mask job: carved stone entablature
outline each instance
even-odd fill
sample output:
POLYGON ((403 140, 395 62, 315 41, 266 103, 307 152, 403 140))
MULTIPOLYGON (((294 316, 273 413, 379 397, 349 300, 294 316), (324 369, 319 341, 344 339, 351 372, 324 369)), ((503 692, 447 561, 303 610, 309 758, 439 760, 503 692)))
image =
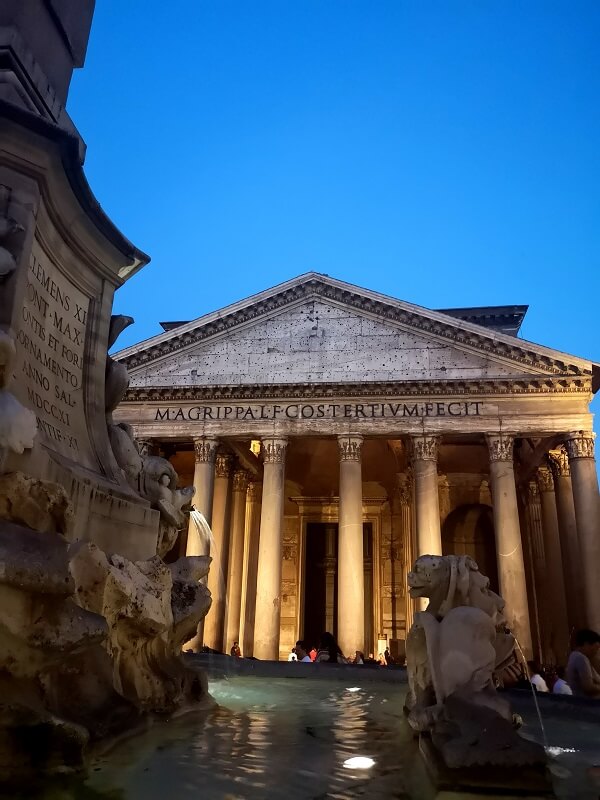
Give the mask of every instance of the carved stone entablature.
POLYGON ((287 440, 283 438, 266 438, 262 440, 262 448, 264 463, 267 464, 283 464, 285 461, 285 455, 287 444, 287 440))
POLYGON ((435 436, 413 436, 411 439, 411 451, 413 460, 426 461, 437 461, 439 437, 435 436))
POLYGON ((338 440, 340 461, 355 461, 360 462, 363 439, 363 437, 359 435, 339 435, 338 440))
POLYGON ((513 462, 514 436, 509 434, 489 434, 486 436, 488 445, 490 461, 495 462, 513 462))
POLYGON ((235 470, 233 474, 233 491, 246 493, 248 486, 248 481, 249 477, 247 472, 244 470, 235 470))
POLYGON ((529 349, 524 342, 515 339, 514 343, 474 331, 467 327, 434 318, 402 306, 395 302, 363 294, 315 275, 308 279, 243 306, 233 306, 230 312, 213 315, 195 328, 185 324, 180 330, 158 338, 155 344, 121 357, 128 367, 132 369, 186 348, 239 326, 272 314, 294 304, 315 298, 322 298, 419 332, 501 358, 522 364, 527 368, 540 370, 549 374, 567 374, 576 375, 587 374, 580 367, 529 349))
POLYGON ((553 474, 555 480, 559 478, 570 477, 570 468, 568 455, 565 447, 561 447, 549 452, 549 461, 553 474))
POLYGON ((541 492, 554 492, 554 484, 553 475, 550 467, 546 465, 543 465, 538 468, 537 473, 539 488, 541 492))
POLYGON ((397 382, 345 383, 277 384, 273 383, 264 385, 250 384, 172 387, 130 386, 125 395, 125 402, 204 402, 238 400, 322 399, 339 398, 383 398, 394 400, 408 397, 427 396, 463 396, 471 394, 485 395, 558 394, 588 394, 591 390, 591 379, 579 377, 544 378, 540 379, 529 375, 507 379, 468 381, 463 380, 447 381, 406 381, 401 383, 401 393, 397 382))
POLYGON ((296 564, 297 558, 297 547, 294 543, 289 545, 285 544, 282 547, 282 556, 283 560, 292 562, 296 564))
POLYGON ((569 460, 581 458, 594 458, 594 447, 595 433, 588 431, 578 431, 569 433, 569 438, 566 440, 565 444, 569 460))
POLYGON ((413 488, 412 481, 412 475, 408 473, 398 473, 396 476, 398 498, 399 498, 401 504, 407 506, 411 505, 413 488))
POLYGON ((231 471, 233 461, 233 457, 227 454, 219 454, 216 455, 215 464, 215 476, 221 478, 228 478, 231 471))
POLYGON ((208 438, 198 438, 194 440, 194 445, 195 461, 198 463, 214 463, 216 457, 216 453, 218 442, 216 439, 208 438))

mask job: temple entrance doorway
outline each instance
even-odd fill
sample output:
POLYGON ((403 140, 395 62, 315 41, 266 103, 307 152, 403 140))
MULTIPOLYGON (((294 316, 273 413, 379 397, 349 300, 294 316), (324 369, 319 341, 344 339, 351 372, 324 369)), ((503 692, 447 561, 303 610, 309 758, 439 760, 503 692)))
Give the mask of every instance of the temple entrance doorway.
MULTIPOLYGON (((309 522, 306 526, 305 549, 305 558, 302 638, 310 645, 318 646, 323 631, 331 631, 337 640, 338 592, 337 580, 338 550, 338 523, 309 522)), ((367 650, 373 647, 374 631, 373 570, 373 532, 371 523, 363 523, 363 550, 365 601, 365 642, 364 646, 367 650)))
POLYGON ((498 576, 492 508, 482 504, 466 504, 458 507, 451 512, 444 522, 442 529, 442 547, 443 555, 469 555, 477 562, 480 572, 489 578, 491 591, 498 592, 498 576))

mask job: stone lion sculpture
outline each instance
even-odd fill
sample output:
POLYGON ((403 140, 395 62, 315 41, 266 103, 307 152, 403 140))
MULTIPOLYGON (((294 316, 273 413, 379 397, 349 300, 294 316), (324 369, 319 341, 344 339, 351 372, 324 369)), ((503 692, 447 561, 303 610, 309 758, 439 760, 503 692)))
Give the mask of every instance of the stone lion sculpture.
POLYGON ((448 767, 462 767, 477 764, 513 764, 529 765, 543 762, 543 750, 519 737, 514 729, 513 718, 509 703, 495 690, 506 667, 515 663, 515 639, 507 628, 503 612, 505 601, 489 588, 489 579, 480 573, 476 563, 470 556, 443 556, 425 555, 418 558, 407 579, 411 598, 429 598, 427 609, 417 613, 407 639, 406 653, 409 687, 406 705, 409 723, 415 732, 428 735, 448 767))

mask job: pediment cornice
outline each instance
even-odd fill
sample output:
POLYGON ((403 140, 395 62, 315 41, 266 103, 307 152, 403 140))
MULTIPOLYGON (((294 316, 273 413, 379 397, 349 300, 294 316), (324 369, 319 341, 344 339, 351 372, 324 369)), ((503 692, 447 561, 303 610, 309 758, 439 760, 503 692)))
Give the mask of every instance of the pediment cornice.
POLYGON ((446 341, 450 344, 490 355, 522 365, 526 369, 534 370, 551 375, 584 376, 591 375, 591 370, 551 355, 552 351, 543 348, 535 349, 526 341, 489 332, 475 325, 460 322, 437 312, 419 312, 415 307, 368 293, 353 291, 348 284, 323 279, 315 276, 274 293, 260 296, 252 302, 231 307, 231 312, 210 315, 205 322, 197 321, 197 325, 189 324, 157 337, 145 344, 116 355, 131 371, 258 319, 268 316, 305 300, 321 298, 398 325, 446 341))
POLYGON ((393 398, 447 396, 474 397, 490 395, 541 394, 591 394, 591 378, 533 378, 529 375, 514 379, 467 381, 424 381, 324 384, 315 383, 299 384, 224 385, 184 387, 133 387, 128 389, 123 402, 204 402, 294 399, 375 398, 393 398))

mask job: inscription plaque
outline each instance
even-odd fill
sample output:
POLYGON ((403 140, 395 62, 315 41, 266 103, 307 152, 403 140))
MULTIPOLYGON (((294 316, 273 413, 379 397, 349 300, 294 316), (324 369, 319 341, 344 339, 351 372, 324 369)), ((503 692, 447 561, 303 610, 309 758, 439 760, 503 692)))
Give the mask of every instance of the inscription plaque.
POLYGON ((37 416, 38 436, 47 447, 85 466, 96 468, 96 464, 87 428, 84 401, 84 354, 88 321, 89 299, 50 259, 36 241, 33 246, 28 269, 26 290, 16 332, 17 357, 15 371, 17 377, 15 391, 22 403, 33 410, 37 416))

